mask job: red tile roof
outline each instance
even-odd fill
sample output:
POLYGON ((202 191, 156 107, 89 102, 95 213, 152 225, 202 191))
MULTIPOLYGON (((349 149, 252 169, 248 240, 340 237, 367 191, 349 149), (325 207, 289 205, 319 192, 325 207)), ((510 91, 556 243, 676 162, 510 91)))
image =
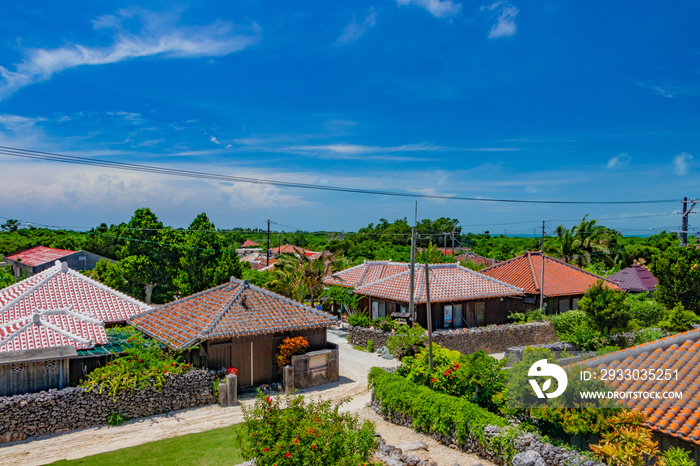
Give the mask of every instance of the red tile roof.
POLYGON ((92 340, 94 344, 104 344, 106 340, 103 323, 125 322, 131 317, 152 308, 147 305, 68 268, 64 262, 56 265, 22 281, 0 290, 0 328, 0 351, 8 351, 72 345, 79 349, 93 346, 86 341, 92 340), (24 325, 37 320, 34 324, 28 326, 24 325), (60 329, 51 328, 52 324, 60 329), (100 323, 94 324, 93 319, 100 323), (60 333, 67 332, 70 336, 60 333))
POLYGON ((51 248, 42 246, 37 246, 5 257, 7 258, 30 266, 35 266, 54 261, 71 254, 72 254, 78 251, 51 248))
POLYGON ((299 255, 304 255, 308 257, 313 254, 317 254, 317 252, 304 249, 304 248, 292 245, 286 244, 272 249, 275 254, 283 254, 285 253, 299 255))
POLYGON ((700 386, 697 382, 700 378, 700 329, 690 331, 587 360, 582 363, 589 367, 607 368, 624 371, 638 369, 668 369, 672 375, 669 380, 653 381, 643 380, 617 380, 610 382, 615 390, 636 391, 682 391, 682 398, 664 400, 639 398, 627 400, 627 407, 647 413, 649 427, 656 431, 700 445, 700 386))
POLYGON ((481 256, 471 252, 467 252, 454 257, 458 261, 465 261, 465 262, 469 261, 473 262, 478 265, 483 265, 489 267, 494 265, 500 263, 498 260, 481 256))
POLYGON ((247 281, 232 279, 230 283, 224 284, 154 309, 132 318, 129 322, 147 334, 176 349, 183 349, 203 340, 221 338, 228 338, 304 329, 326 327, 335 322, 335 318, 324 312, 314 309, 292 300, 255 286, 249 285, 247 281))
POLYGON ((260 247, 261 245, 251 240, 247 239, 241 246, 241 248, 247 248, 260 247))
MULTIPOLYGON (((607 286, 614 289, 620 289, 615 283, 605 278, 545 255, 544 260, 544 295, 549 297, 573 295, 583 295, 589 287, 600 280, 604 280, 607 286)), ((521 288, 528 294, 539 294, 542 271, 542 255, 538 252, 527 252, 522 255, 480 271, 483 274, 521 288)))
POLYGON ((324 278, 323 283, 326 285, 332 285, 355 288, 408 270, 411 264, 405 263, 394 262, 390 261, 364 261, 364 263, 333 274, 324 278))
MULTIPOLYGON (((524 295, 523 290, 473 271, 456 264, 430 264, 429 268, 430 294, 431 302, 443 302, 479 299, 495 297, 518 296, 524 295)), ((354 289, 356 294, 364 295, 404 302, 409 302, 410 270, 404 271, 372 282, 354 289)), ((425 272, 424 266, 417 266, 415 273, 415 289, 414 302, 419 303, 426 302, 425 272)))
POLYGON ((640 265, 633 265, 607 277, 608 279, 617 283, 620 288, 627 291, 642 292, 655 291, 658 281, 648 269, 640 265))

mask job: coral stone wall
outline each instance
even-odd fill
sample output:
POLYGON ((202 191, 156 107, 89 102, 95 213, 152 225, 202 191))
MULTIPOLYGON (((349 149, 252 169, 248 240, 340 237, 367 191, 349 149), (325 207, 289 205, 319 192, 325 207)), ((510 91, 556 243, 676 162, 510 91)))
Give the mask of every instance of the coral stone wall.
MULTIPOLYGON (((515 346, 528 346, 554 342, 558 341, 556 332, 550 322, 534 322, 520 325, 511 324, 450 330, 438 330, 433 333, 433 341, 443 347, 461 352, 465 354, 471 354, 479 350, 489 353, 495 353, 504 352, 507 348, 515 346)), ((350 326, 348 340, 352 344, 366 347, 368 340, 372 340, 375 349, 386 345, 386 341, 391 337, 391 333, 375 329, 350 326)))
POLYGON ((114 400, 105 388, 101 394, 97 390, 89 391, 81 387, 71 387, 61 390, 52 390, 4 397, 0 397, 0 443, 20 440, 30 437, 63 432, 106 424, 111 413, 120 413, 128 419, 148 416, 193 407, 215 403, 213 384, 218 375, 215 371, 196 370, 180 375, 166 375, 161 391, 151 388, 119 392, 114 400))

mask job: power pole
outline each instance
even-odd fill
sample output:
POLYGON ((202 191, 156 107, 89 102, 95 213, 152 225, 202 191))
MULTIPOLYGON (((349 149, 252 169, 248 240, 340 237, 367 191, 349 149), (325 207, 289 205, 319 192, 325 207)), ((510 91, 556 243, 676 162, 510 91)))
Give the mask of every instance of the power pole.
POLYGON ((444 239, 444 249, 446 255, 447 245, 447 239, 448 233, 443 233, 444 239))
POLYGON ((417 215, 417 200, 415 206, 415 212, 414 225, 412 229, 411 242, 410 276, 409 297, 409 313, 411 320, 415 321, 416 320, 414 304, 415 280, 415 259, 416 237, 417 215))
POLYGON ((430 299, 429 280, 429 265, 426 261, 425 268, 426 296, 426 306, 427 316, 428 336, 429 360, 429 371, 432 372, 433 366, 432 341, 432 316, 430 299))
POLYGON ((689 202, 687 197, 684 197, 682 204, 682 223, 680 235, 680 243, 681 247, 686 247, 688 243, 688 235, 689 221, 688 217, 691 212, 698 202, 696 199, 691 199, 689 202), (688 209, 688 202, 693 203, 688 209))
POLYGON ((542 232, 541 251, 542 261, 541 270, 540 293, 540 309, 543 309, 544 291, 544 273, 545 263, 544 252, 545 230, 545 219, 542 222, 542 232))
POLYGON ((270 252, 270 221, 268 218, 267 223, 267 253, 266 266, 269 266, 270 252))

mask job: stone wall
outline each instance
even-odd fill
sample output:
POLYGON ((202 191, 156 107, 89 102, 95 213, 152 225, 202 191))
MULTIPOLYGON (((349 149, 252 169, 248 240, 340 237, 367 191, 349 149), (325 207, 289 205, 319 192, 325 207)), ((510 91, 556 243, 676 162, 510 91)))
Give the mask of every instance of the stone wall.
MULTIPOLYGON (((510 324, 449 330, 438 330, 433 333, 433 342, 445 348, 459 351, 465 354, 471 354, 479 350, 489 353, 495 353, 504 352, 507 348, 515 346, 528 346, 559 341, 556 332, 550 322, 534 322, 520 325, 510 324)), ((351 326, 349 330, 348 341, 352 344, 366 347, 368 340, 372 340, 375 349, 386 345, 386 341, 391 337, 391 333, 373 329, 351 326)))
MULTIPOLYGON (((525 433, 515 440, 516 449, 520 453, 534 451, 541 457, 548 466, 559 466, 563 465, 578 466, 605 466, 601 463, 590 459, 573 450, 568 450, 545 442, 531 433, 525 433)), ((465 443, 459 443, 454 435, 446 436, 436 432, 426 432, 435 440, 454 449, 476 454, 496 464, 502 465, 507 464, 492 449, 486 448, 474 438, 468 438, 465 443)), ((383 413, 380 402, 374 398, 374 391, 372 391, 372 409, 388 421, 401 426, 412 428, 413 422, 410 417, 397 412, 383 413)), ((494 437, 504 434, 506 429, 512 429, 508 427, 502 428, 488 424, 484 429, 485 445, 494 437)))
POLYGON ((52 390, 0 398, 0 443, 20 440, 30 437, 63 432, 106 424, 112 413, 119 413, 130 419, 215 403, 213 388, 213 381, 220 375, 212 371, 195 370, 181 375, 166 375, 161 391, 151 388, 119 392, 114 400, 106 388, 100 395, 97 390, 89 391, 81 387, 71 387, 61 390, 52 390))
POLYGON ((309 352, 301 355, 292 356, 292 363, 293 371, 288 376, 285 371, 285 387, 291 386, 297 389, 303 389, 338 381, 339 377, 339 353, 338 346, 331 343, 327 343, 328 349, 309 352), (293 383, 289 382, 293 376, 293 383))

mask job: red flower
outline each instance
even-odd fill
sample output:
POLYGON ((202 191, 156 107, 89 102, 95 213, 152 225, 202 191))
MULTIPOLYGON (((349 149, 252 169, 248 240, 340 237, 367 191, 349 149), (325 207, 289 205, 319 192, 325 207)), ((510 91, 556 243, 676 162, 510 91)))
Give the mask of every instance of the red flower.
POLYGON ((312 450, 316 448, 316 446, 315 445, 311 445, 311 448, 312 450))
POLYGON ((268 452, 269 450, 268 446, 267 448, 266 446, 264 449, 265 452, 268 452))
POLYGON ((445 376, 448 376, 450 374, 450 370, 448 368, 445 372, 445 376))
POLYGON ((289 458, 291 455, 288 451, 285 455, 286 458, 289 458))
POLYGON ((272 404, 272 398, 268 396, 267 398, 267 402, 270 404, 272 404))
POLYGON ((298 440, 299 439, 295 437, 294 439, 294 443, 299 443, 298 440))
POLYGON ((432 382, 436 382, 439 380, 437 378, 433 378, 432 381, 432 382))
POLYGON ((173 363, 172 362, 172 366, 175 366, 177 364, 173 363))
POLYGON ((116 364, 120 364, 120 362, 118 361, 116 361, 116 364))
POLYGON ((140 359, 138 359, 138 362, 142 362, 142 360, 140 359))
POLYGON ((456 369, 459 369, 460 366, 459 363, 456 362, 454 365, 456 369))
POLYGON ((164 373, 167 373, 167 370, 164 370, 164 373))
POLYGON ((309 434, 312 434, 313 433, 313 429, 310 429, 309 432, 309 434))

